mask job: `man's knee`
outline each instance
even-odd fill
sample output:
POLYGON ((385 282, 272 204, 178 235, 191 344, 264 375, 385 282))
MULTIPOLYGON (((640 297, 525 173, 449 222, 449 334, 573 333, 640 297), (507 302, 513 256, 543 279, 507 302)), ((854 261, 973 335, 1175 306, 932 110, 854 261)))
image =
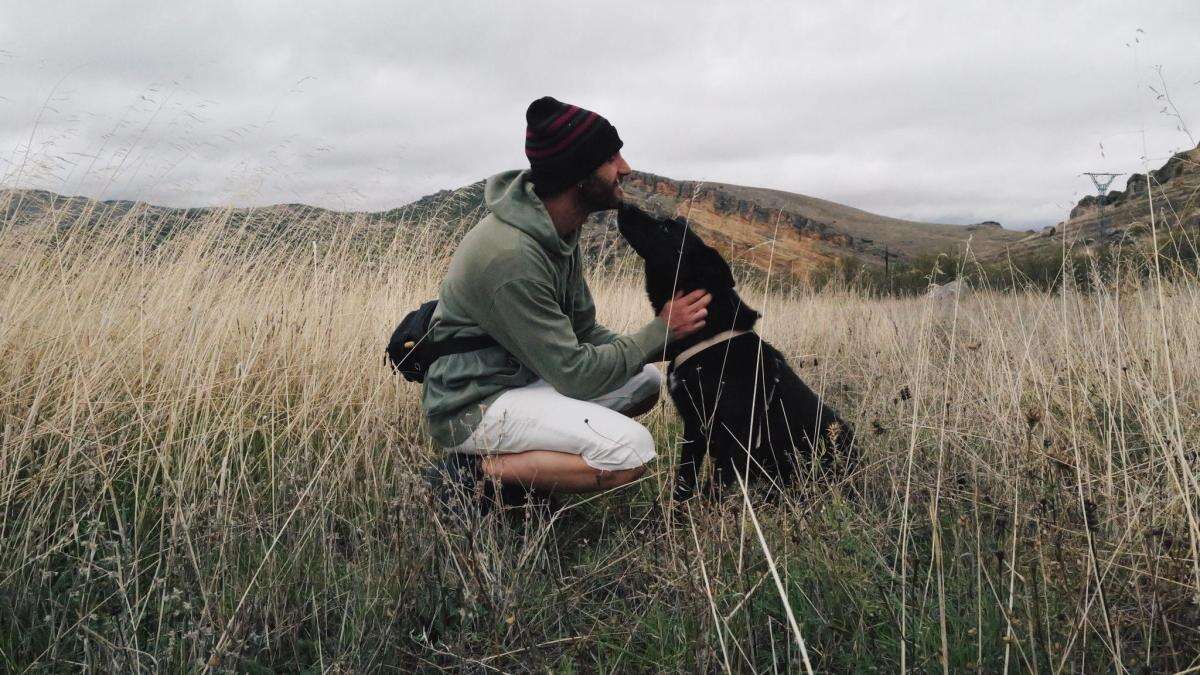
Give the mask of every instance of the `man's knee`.
POLYGON ((625 474, 629 472, 640 472, 625 481, 637 479, 645 470, 645 465, 656 457, 653 437, 645 427, 631 420, 626 420, 619 434, 609 438, 602 445, 585 454, 585 462, 593 468, 611 474, 625 474))
POLYGON ((600 489, 610 489, 631 483, 641 478, 646 473, 647 467, 643 465, 632 468, 613 471, 597 470, 596 480, 597 484, 600 489))
POLYGON ((641 372, 634 376, 638 380, 637 393, 640 395, 650 395, 657 396, 663 384, 663 377, 659 369, 654 364, 646 364, 643 368, 641 372))
POLYGON ((660 397, 657 389, 645 398, 633 401, 628 409, 621 411, 625 416, 633 418, 639 417, 651 411, 657 404, 660 397))
POLYGON ((640 373, 634 376, 636 384, 631 397, 632 401, 628 409, 621 412, 629 417, 638 417, 652 410, 659 401, 663 378, 658 368, 651 364, 647 364, 640 373))

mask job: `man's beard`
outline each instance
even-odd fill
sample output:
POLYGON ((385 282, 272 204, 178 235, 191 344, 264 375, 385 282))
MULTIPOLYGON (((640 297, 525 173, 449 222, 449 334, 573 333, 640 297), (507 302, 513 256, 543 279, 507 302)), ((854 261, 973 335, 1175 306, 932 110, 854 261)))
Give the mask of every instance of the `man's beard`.
POLYGON ((594 173, 586 178, 580 185, 580 195, 589 212, 613 209, 620 207, 620 198, 618 193, 619 177, 609 182, 594 173))

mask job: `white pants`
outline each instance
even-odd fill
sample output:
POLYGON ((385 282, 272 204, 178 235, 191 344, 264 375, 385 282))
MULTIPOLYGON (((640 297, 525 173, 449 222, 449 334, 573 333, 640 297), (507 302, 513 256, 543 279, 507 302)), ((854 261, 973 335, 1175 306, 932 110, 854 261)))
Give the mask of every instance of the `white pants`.
POLYGON ((479 425, 464 442, 447 451, 474 454, 502 454, 538 450, 560 451, 580 455, 588 466, 599 470, 614 471, 640 467, 655 458, 653 438, 645 427, 622 413, 658 394, 663 378, 655 365, 646 365, 643 370, 617 389, 589 401, 569 398, 557 392, 549 383, 540 379, 529 385, 504 392, 487 408, 479 425))

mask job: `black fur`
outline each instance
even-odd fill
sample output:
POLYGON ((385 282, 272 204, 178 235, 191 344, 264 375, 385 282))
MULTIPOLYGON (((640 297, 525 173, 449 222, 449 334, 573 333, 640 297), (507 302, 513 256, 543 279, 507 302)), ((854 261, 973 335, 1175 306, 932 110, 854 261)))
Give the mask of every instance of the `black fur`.
POLYGON ((852 470, 857 461, 852 428, 796 375, 780 352, 751 332, 709 347, 675 367, 674 358, 689 347, 728 329, 751 330, 761 315, 744 303, 738 294, 730 267, 720 254, 708 246, 679 219, 659 219, 628 205, 619 211, 618 226, 622 235, 645 261, 646 291, 656 314, 676 292, 703 288, 712 294, 705 326, 696 333, 666 346, 665 358, 672 361, 668 371, 669 393, 684 422, 684 448, 674 489, 674 498, 681 501, 694 495, 705 454, 712 455, 713 466, 710 491, 732 483, 737 473, 753 481, 768 480, 778 488, 791 484, 799 474, 827 477, 852 470))

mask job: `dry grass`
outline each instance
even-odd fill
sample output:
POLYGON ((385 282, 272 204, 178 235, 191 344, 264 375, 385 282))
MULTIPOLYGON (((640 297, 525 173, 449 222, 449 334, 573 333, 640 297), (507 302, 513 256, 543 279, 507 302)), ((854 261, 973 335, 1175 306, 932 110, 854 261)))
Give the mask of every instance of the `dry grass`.
MULTIPOLYGON (((1096 294, 974 294, 960 304, 748 289, 744 295, 767 315, 762 330, 857 427, 865 468, 845 484, 766 504, 737 495, 676 514, 663 509, 679 423, 666 403, 648 417, 662 454, 651 475, 635 487, 578 501, 552 521, 521 513, 464 524, 432 510, 416 478, 435 451, 421 434, 417 390, 382 366, 382 344, 402 313, 434 294, 450 247, 434 225, 401 240, 358 220, 293 224, 321 234, 320 241, 274 240, 230 229, 218 211, 205 223, 158 238, 134 214, 92 229, 51 213, 35 224, 4 223, 0 241, 0 510, 0 657, 5 668, 367 670, 391 665, 399 669, 671 671, 880 668, 1057 671, 1196 668, 1200 644, 1199 463, 1200 283, 1118 284, 1096 294)), ((604 322, 617 329, 639 325, 649 314, 634 271, 615 269, 592 281, 604 322)))

